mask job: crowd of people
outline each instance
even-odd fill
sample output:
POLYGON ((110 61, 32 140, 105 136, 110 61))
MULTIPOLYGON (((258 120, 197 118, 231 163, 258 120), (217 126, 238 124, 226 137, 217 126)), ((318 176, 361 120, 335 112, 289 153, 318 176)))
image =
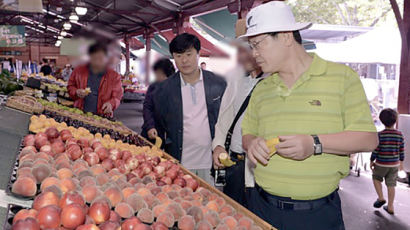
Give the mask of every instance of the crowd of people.
MULTIPOLYGON (((300 31, 310 27, 311 23, 297 23, 289 6, 280 1, 273 1, 256 7, 249 12, 246 19, 238 20, 236 27, 236 38, 231 44, 237 48, 237 60, 244 72, 230 78, 225 78, 207 70, 206 63, 199 63, 201 43, 195 35, 184 33, 175 37, 168 46, 176 67, 169 59, 160 59, 152 66, 156 79, 147 91, 143 111, 144 122, 142 134, 149 139, 160 137, 163 141, 163 148, 185 167, 213 186, 215 180, 210 171, 223 169, 226 170, 224 192, 278 229, 345 229, 338 190, 339 183, 349 172, 349 155, 358 152, 373 152, 374 182, 378 197, 374 205, 377 209, 386 203, 381 190, 381 181, 385 178, 389 193, 386 211, 393 213, 394 188, 398 168, 403 160, 403 139, 400 133, 394 129, 395 120, 393 111, 384 112, 379 116, 387 129, 378 135, 376 131, 362 84, 357 74, 347 66, 324 60, 314 53, 307 53, 303 47, 300 31), (228 153, 234 165, 226 168, 219 160, 220 153, 228 153), (265 141, 276 137, 280 140, 273 156, 265 141)), ((68 81, 69 94, 75 101, 75 106, 89 112, 112 115, 113 111, 119 106, 122 95, 120 76, 108 66, 107 49, 97 44, 89 48, 90 64, 75 68, 68 81)))

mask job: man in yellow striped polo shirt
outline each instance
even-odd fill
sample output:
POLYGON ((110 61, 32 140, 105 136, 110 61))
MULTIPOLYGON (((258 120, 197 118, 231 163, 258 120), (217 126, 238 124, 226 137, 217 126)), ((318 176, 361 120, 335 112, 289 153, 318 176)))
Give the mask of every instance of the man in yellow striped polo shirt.
POLYGON ((257 188, 252 195, 250 209, 278 229, 290 229, 339 230, 344 229, 340 199, 337 192, 339 181, 349 173, 349 154, 357 152, 370 151, 376 148, 378 143, 376 130, 371 117, 368 103, 360 80, 357 74, 347 66, 326 61, 314 54, 308 54, 302 46, 299 30, 307 28, 310 24, 296 23, 289 7, 283 2, 273 1, 255 8, 247 14, 247 38, 253 50, 253 54, 263 71, 273 74, 261 82, 254 90, 242 124, 243 144, 249 159, 255 163, 255 177, 257 188), (281 142, 276 146, 277 152, 271 157, 265 141, 278 136, 281 142))

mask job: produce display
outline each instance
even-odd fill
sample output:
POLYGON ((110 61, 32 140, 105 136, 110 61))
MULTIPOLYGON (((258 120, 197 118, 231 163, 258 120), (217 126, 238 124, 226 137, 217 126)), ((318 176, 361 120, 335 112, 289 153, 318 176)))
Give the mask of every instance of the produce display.
POLYGON ((109 117, 103 117, 89 113, 85 113, 81 110, 76 108, 72 108, 52 102, 40 99, 38 100, 45 108, 45 115, 52 117, 61 122, 65 122, 70 125, 80 124, 84 127, 88 129, 94 133, 99 132, 103 132, 102 129, 108 130, 112 130, 112 134, 118 133, 121 134, 131 134, 131 130, 125 126, 119 121, 114 121, 109 117))
POLYGON ((221 196, 199 185, 198 181, 184 172, 180 165, 171 160, 164 159, 156 147, 140 146, 131 145, 113 140, 108 135, 92 134, 87 129, 70 127, 43 116, 32 116, 30 128, 38 133, 27 135, 23 141, 24 148, 20 151, 17 178, 12 187, 12 193, 24 196, 35 197, 31 208, 19 210, 10 221, 13 230, 30 229, 94 229, 109 230, 113 229, 130 230, 164 230, 168 229, 195 230, 213 229, 222 230, 248 229, 253 230, 262 229, 243 213, 239 212, 221 196))
POLYGON ((43 84, 45 88, 46 86, 49 92, 55 92, 59 91, 63 92, 67 92, 67 88, 64 86, 62 86, 50 83, 43 83, 42 86, 43 84))
POLYGON ((29 96, 23 95, 25 96, 12 96, 7 99, 7 101, 6 105, 11 108, 17 109, 22 111, 34 114, 40 114, 43 112, 44 108, 42 104, 38 102, 36 98, 29 96))
POLYGON ((19 80, 11 75, 7 70, 3 70, 0 74, 0 93, 3 94, 7 95, 17 90, 19 90, 23 89, 24 82, 19 80))

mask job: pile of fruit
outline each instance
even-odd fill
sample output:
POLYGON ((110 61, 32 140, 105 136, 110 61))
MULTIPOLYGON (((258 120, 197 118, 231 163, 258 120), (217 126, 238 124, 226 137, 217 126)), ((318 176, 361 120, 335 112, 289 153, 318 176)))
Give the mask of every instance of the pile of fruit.
POLYGON ((22 209, 14 216, 12 229, 76 229, 80 230, 84 229, 161 230, 172 228, 184 230, 204 229, 233 230, 240 229, 257 230, 262 228, 255 225, 252 220, 238 212, 221 197, 204 188, 199 186, 198 182, 189 175, 185 174, 178 164, 157 156, 155 148, 139 147, 137 153, 124 149, 104 147, 104 138, 91 137, 91 134, 79 129, 75 130, 59 126, 51 120, 38 117, 32 120, 45 119, 53 124, 43 132, 27 135, 23 140, 24 147, 19 156, 19 167, 17 171, 17 178, 12 187, 12 193, 30 197, 35 196, 31 209, 22 209))
POLYGON ((67 92, 67 88, 65 86, 61 86, 56 84, 50 83, 43 83, 42 86, 43 88, 47 88, 47 91, 50 92, 67 92))
POLYGON ((100 132, 104 129, 111 135, 116 133, 123 134, 130 134, 131 130, 125 126, 123 124, 121 121, 115 121, 110 117, 104 117, 90 113, 90 112, 85 113, 80 109, 68 107, 54 102, 50 102, 46 100, 39 99, 38 101, 45 107, 45 115, 56 119, 61 122, 65 122, 70 125, 76 126, 80 126, 84 127, 88 129, 93 133, 100 132), (112 130, 112 132, 108 131, 112 130))
POLYGON ((12 76, 11 75, 7 70, 3 70, 0 74, 0 93, 7 95, 17 90, 22 90, 23 88, 24 82, 23 82, 12 76))

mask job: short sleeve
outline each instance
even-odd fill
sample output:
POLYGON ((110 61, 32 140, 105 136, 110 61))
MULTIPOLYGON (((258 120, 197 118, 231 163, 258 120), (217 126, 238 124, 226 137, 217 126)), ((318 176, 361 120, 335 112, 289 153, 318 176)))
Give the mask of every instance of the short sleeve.
POLYGON ((251 135, 258 136, 258 118, 257 111, 255 103, 255 93, 253 93, 250 99, 249 104, 245 112, 244 117, 242 123, 242 134, 243 136, 247 135, 251 135))
POLYGON ((344 89, 342 99, 342 110, 344 126, 345 131, 377 132, 376 128, 373 121, 370 111, 369 103, 368 103, 363 86, 358 75, 352 69, 345 67, 347 68, 344 85, 344 89))

